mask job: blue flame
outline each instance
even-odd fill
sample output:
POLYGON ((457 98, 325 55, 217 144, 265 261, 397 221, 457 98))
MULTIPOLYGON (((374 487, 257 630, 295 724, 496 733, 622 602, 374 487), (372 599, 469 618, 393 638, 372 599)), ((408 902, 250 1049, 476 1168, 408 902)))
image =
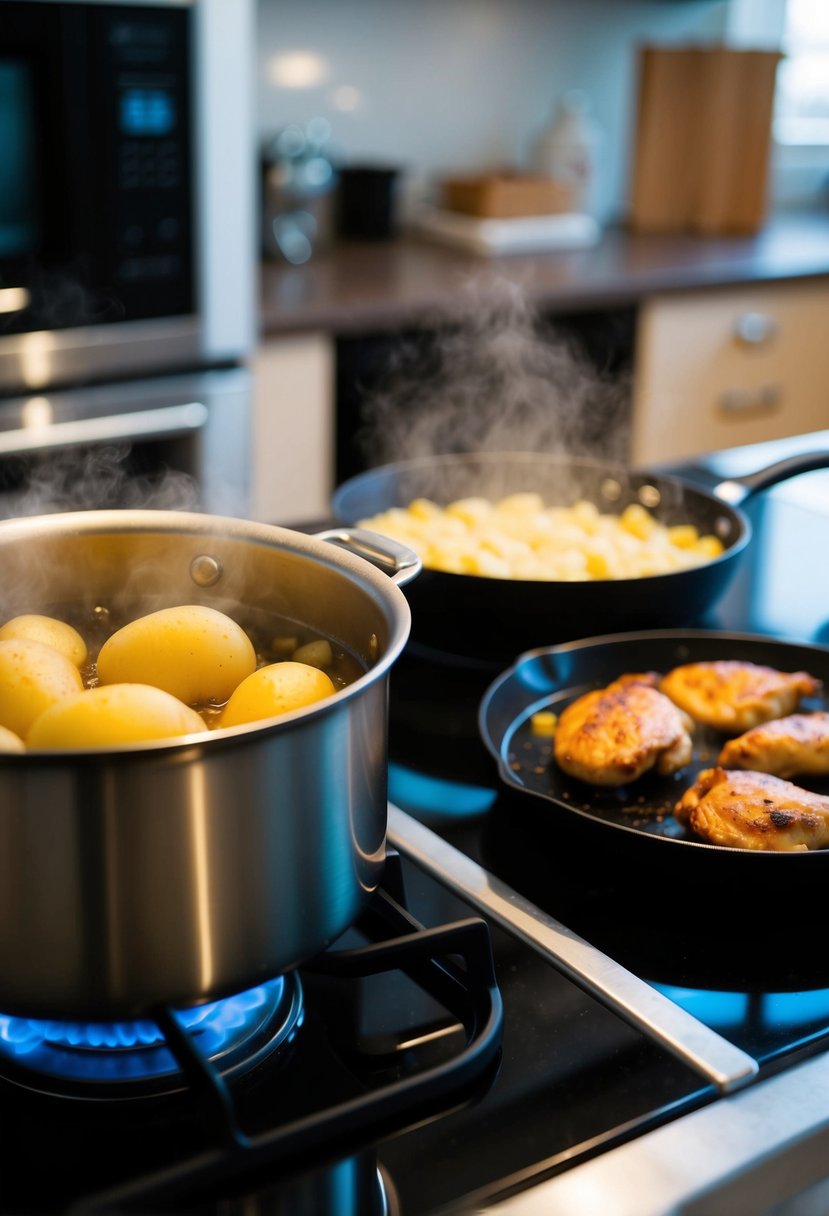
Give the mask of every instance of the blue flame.
MULTIPOLYGON (((171 1074, 178 1071, 178 1066, 157 1025, 149 1020, 80 1023, 20 1018, 0 1014, 0 1053, 42 1073, 74 1080, 99 1081, 135 1080, 171 1074)), ((232 997, 174 1013, 182 1027, 198 1038, 201 1053, 212 1059, 228 1052, 245 1038, 261 1019, 263 1008, 274 1009, 281 999, 285 979, 277 978, 232 997)))

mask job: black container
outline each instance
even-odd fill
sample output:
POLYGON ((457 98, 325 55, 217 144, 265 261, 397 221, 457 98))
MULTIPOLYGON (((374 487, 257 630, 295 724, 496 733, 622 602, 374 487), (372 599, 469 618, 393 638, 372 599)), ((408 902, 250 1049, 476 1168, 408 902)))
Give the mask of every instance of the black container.
POLYGON ((337 229, 340 236, 351 238, 378 240, 386 239, 393 235, 395 228, 395 186, 400 171, 394 167, 367 166, 348 166, 340 170, 337 212, 337 229))

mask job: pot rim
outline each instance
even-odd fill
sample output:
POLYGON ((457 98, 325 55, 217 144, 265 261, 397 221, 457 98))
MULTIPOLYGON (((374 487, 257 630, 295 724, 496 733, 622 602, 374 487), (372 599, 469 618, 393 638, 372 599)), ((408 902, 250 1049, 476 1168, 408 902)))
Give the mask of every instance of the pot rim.
POLYGON ((289 528, 228 516, 149 509, 106 509, 21 517, 0 521, 0 553, 4 544, 22 541, 47 529, 53 535, 79 535, 168 533, 245 541, 306 556, 350 576, 355 583, 365 585, 389 606, 390 637, 385 651, 373 666, 345 687, 309 706, 257 722, 153 740, 140 741, 116 746, 0 752, 0 766, 24 766, 43 762, 61 764, 78 761, 123 758, 127 760, 143 754, 189 753, 187 757, 248 741, 252 737, 263 738, 332 713, 386 674, 405 646, 411 629, 411 613, 408 601, 394 580, 363 558, 335 544, 289 528))

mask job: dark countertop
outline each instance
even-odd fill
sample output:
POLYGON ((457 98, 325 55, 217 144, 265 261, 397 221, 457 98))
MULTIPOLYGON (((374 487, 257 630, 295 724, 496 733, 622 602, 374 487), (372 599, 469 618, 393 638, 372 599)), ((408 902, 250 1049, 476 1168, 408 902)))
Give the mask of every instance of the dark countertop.
POLYGON ((263 337, 303 332, 353 333, 425 326, 446 313, 447 303, 460 298, 471 282, 492 275, 521 287, 539 308, 551 312, 579 312, 635 305, 650 294, 724 287, 829 275, 829 212, 776 216, 755 236, 635 235, 620 229, 608 229, 597 246, 585 250, 482 258, 409 234, 388 242, 341 242, 300 268, 267 261, 262 268, 259 315, 263 337))

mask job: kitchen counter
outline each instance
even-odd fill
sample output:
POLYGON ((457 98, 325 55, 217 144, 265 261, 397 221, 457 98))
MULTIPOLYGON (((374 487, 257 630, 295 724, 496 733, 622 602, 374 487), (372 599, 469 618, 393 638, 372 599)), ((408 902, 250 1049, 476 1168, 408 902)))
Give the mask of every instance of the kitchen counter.
POLYGON ((829 213, 775 216, 758 235, 711 238, 689 235, 636 235, 620 229, 608 229, 595 247, 574 251, 482 258, 444 246, 414 233, 389 242, 342 242, 300 268, 266 262, 261 275, 260 320, 263 338, 306 332, 354 333, 426 326, 478 276, 496 275, 523 288, 540 309, 550 312, 594 311, 635 304, 653 294, 829 276, 829 213))

